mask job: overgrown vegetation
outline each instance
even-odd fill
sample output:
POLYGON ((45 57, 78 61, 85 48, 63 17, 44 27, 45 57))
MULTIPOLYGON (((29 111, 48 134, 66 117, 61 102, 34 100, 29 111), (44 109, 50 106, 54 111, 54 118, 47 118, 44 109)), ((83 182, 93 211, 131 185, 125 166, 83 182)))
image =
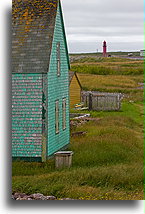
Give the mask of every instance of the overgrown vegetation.
POLYGON ((127 65, 127 64, 115 66, 110 66, 106 65, 106 66, 103 65, 101 66, 97 64, 80 64, 76 65, 76 64, 71 66, 71 70, 75 71, 75 72, 88 74, 105 75, 138 75, 143 74, 143 66, 139 65, 135 67, 133 64, 127 65))
POLYGON ((104 75, 138 75, 143 74, 143 70, 144 64, 143 60, 137 60, 125 58, 114 57, 104 58, 95 56, 93 57, 84 56, 81 58, 82 57, 77 57, 73 59, 71 66, 71 70, 75 71, 79 73, 89 74, 104 75))
POLYGON ((12 188, 14 192, 24 192, 28 194, 40 192, 46 195, 55 195, 58 199, 61 198, 68 197, 76 199, 93 200, 136 200, 143 199, 143 90, 139 89, 135 89, 138 87, 138 82, 143 82, 143 75, 133 76, 116 76, 118 75, 109 76, 78 74, 83 87, 90 90, 98 88, 104 90, 114 90, 127 92, 126 97, 123 101, 121 111, 117 112, 102 112, 90 111, 91 117, 98 118, 100 119, 96 121, 91 121, 74 128, 70 131, 74 132, 83 131, 87 134, 80 137, 76 136, 71 137, 71 142, 68 150, 72 150, 74 152, 73 159, 73 166, 69 169, 65 168, 56 170, 54 164, 54 159, 49 160, 45 163, 13 162, 12 181, 12 188))
POLYGON ((125 96, 125 100, 130 101, 130 100, 143 102, 143 86, 141 85, 144 81, 143 75, 135 75, 137 76, 129 75, 114 75, 110 77, 110 75, 99 75, 83 74, 79 74, 81 73, 77 74, 82 86, 82 89, 87 91, 91 91, 110 92, 123 93, 125 96))
POLYGON ((100 118, 100 120, 96 122, 89 122, 84 125, 77 127, 74 131, 83 131, 87 132, 86 136, 71 138, 71 146, 68 148, 74 152, 72 168, 68 169, 55 170, 54 164, 54 160, 50 160, 46 163, 36 163, 14 162, 13 165, 13 191, 24 192, 28 194, 36 192, 41 192, 44 194, 53 194, 59 198, 66 197, 72 197, 78 199, 140 199, 144 196, 142 194, 143 184, 143 133, 142 116, 140 112, 141 105, 126 103, 124 103, 121 112, 91 112, 92 117, 100 118))

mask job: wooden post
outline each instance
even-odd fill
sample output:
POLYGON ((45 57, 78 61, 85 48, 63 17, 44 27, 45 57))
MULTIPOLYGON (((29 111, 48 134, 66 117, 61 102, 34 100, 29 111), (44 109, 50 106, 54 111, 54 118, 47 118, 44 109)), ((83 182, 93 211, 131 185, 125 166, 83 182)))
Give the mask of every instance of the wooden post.
POLYGON ((72 163, 72 158, 73 152, 71 151, 58 151, 60 152, 56 152, 55 155, 55 166, 56 168, 67 167, 71 167, 72 163))
POLYGON ((92 95, 93 94, 89 93, 89 110, 92 110, 92 95))

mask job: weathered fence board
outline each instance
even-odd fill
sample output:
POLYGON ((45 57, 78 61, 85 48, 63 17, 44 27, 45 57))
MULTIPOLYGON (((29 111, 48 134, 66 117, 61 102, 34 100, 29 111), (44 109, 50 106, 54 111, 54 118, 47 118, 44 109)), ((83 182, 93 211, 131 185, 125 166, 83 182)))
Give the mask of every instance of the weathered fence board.
POLYGON ((108 93, 93 91, 82 91, 81 98, 82 96, 82 101, 86 107, 87 106, 89 109, 89 110, 106 111, 116 111, 120 110, 121 106, 121 100, 123 96, 121 93, 108 93))

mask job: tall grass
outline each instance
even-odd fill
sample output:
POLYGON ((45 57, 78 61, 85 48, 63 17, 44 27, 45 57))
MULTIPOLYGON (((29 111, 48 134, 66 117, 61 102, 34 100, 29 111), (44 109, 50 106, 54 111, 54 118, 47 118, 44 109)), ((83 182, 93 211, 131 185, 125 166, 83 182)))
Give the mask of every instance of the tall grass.
POLYGON ((40 192, 46 195, 53 195, 58 198, 68 197, 76 199, 95 200, 136 200, 143 199, 143 112, 143 90, 136 89, 139 82, 143 82, 143 75, 136 75, 143 73, 142 64, 138 63, 131 63, 132 65, 127 60, 108 58, 99 58, 97 64, 92 62, 95 59, 89 59, 89 62, 82 58, 82 63, 72 65, 72 69, 79 72, 79 78, 83 87, 89 90, 103 90, 127 93, 120 112, 102 112, 90 111, 91 117, 99 118, 99 120, 88 122, 72 129, 72 132, 85 131, 86 135, 80 137, 76 136, 71 137, 71 141, 68 150, 74 151, 73 160, 72 168, 55 169, 54 159, 48 160, 46 163, 13 162, 12 169, 12 192, 23 192, 30 194, 40 192), (111 64, 114 59, 113 65, 111 64))
POLYGON ((143 74, 144 62, 143 60, 133 60, 125 58, 111 57, 112 58, 94 57, 90 57, 81 56, 74 58, 73 62, 71 65, 71 69, 79 73, 91 74, 102 75, 138 75, 143 74))
POLYGON ((104 75, 138 75, 143 74, 143 66, 134 67, 133 65, 127 66, 123 65, 119 66, 113 66, 115 67, 110 66, 96 65, 92 64, 94 65, 89 64, 88 66, 87 64, 83 65, 84 64, 74 65, 72 63, 71 67, 71 70, 75 71, 75 72, 87 74, 104 75))
POLYGON ((87 131, 86 136, 78 137, 71 137, 71 143, 68 149, 74 151, 73 160, 73 164, 70 169, 62 168, 64 169, 55 170, 54 163, 54 159, 50 160, 45 163, 36 163, 14 162, 13 165, 13 191, 25 192, 25 193, 30 194, 36 192, 40 192, 46 195, 54 195, 58 198, 69 197, 77 199, 105 200, 118 199, 142 199, 143 195, 142 191, 143 187, 143 135, 142 116, 140 113, 140 106, 136 104, 123 103, 122 112, 91 112, 92 117, 99 117, 101 120, 94 122, 89 122, 74 129, 73 132, 78 131, 87 131))
POLYGON ((126 100, 139 101, 143 102, 143 89, 139 89, 138 87, 141 86, 137 83, 143 83, 144 81, 143 75, 138 75, 134 76, 130 75, 113 75, 111 78, 109 75, 103 76, 105 75, 98 75, 84 74, 80 74, 79 72, 78 77, 81 83, 83 90, 89 91, 88 90, 94 91, 107 92, 116 92, 126 94, 125 97, 126 100))
MULTIPOLYGON (((95 57, 91 56, 93 55, 87 56, 84 55, 80 56, 78 55, 76 58, 75 56, 72 63, 74 64, 75 63, 88 63, 93 62, 97 63, 97 62, 101 63, 100 62, 104 63, 109 62, 130 62, 130 61, 130 59, 120 58, 113 57, 109 58, 100 57, 96 56, 98 57, 93 56, 95 57)), ((134 61, 131 61, 131 62, 135 62, 134 61)), ((139 61, 135 61, 136 62, 137 62, 139 61)))
POLYGON ((49 174, 36 176, 14 177, 15 181, 15 186, 13 183, 13 187, 17 191, 24 192, 30 194, 33 192, 40 192, 46 195, 54 195, 58 198, 68 197, 76 199, 94 199, 98 200, 103 199, 107 200, 110 199, 116 199, 114 200, 123 199, 121 200, 128 199, 142 199, 143 197, 142 191, 141 191, 143 183, 143 170, 141 165, 137 164, 132 164, 132 166, 119 164, 120 165, 102 167, 84 168, 74 168, 70 170, 65 169, 60 171, 49 174), (139 198, 138 195, 142 196, 139 198))

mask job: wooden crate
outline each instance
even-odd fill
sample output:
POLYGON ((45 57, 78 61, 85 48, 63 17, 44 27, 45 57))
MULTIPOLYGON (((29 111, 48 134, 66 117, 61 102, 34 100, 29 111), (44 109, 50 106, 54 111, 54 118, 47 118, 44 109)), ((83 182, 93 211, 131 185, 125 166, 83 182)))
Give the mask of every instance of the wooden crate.
POLYGON ((71 151, 58 151, 60 152, 56 152, 55 155, 55 166, 56 168, 67 167, 71 167, 72 163, 72 158, 73 152, 71 151))

